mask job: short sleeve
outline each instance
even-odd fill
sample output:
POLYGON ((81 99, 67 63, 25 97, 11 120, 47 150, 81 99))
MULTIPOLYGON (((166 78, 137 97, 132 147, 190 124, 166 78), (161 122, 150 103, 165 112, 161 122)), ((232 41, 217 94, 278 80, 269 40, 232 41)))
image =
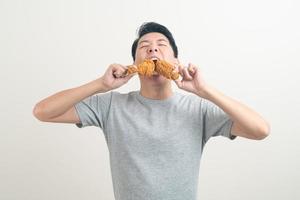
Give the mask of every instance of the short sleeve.
POLYGON ((81 122, 76 124, 77 127, 80 128, 88 126, 94 126, 99 127, 102 129, 104 129, 108 114, 111 101, 111 97, 112 93, 110 92, 111 93, 106 93, 98 95, 94 95, 87 98, 77 103, 75 106, 76 111, 81 122))
POLYGON ((233 123, 233 122, 230 118, 223 110, 213 103, 205 99, 202 99, 201 104, 202 116, 203 132, 203 136, 204 142, 206 142, 212 137, 219 136, 223 136, 228 138, 232 140, 236 138, 237 137, 231 134, 231 130, 233 123))

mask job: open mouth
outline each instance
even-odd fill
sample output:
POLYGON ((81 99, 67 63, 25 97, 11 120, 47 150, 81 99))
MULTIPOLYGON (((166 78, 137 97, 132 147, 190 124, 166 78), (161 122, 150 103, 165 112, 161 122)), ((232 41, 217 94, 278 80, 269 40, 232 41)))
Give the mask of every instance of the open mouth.
POLYGON ((153 75, 159 75, 156 70, 157 64, 157 62, 159 59, 155 57, 151 58, 151 59, 154 63, 155 66, 153 75))
POLYGON ((160 59, 156 57, 152 57, 153 58, 149 58, 151 59, 149 60, 156 61, 160 59))

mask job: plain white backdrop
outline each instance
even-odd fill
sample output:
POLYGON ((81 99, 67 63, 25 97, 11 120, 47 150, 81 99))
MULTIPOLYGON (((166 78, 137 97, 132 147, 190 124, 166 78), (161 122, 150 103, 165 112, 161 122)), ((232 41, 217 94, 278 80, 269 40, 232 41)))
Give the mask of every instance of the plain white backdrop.
MULTIPOLYGON (((35 103, 56 92, 84 84, 101 76, 110 63, 132 64, 131 45, 136 36, 136 30, 144 22, 153 21, 166 25, 173 33, 179 49, 179 58, 183 64, 194 63, 203 70, 205 80, 225 94, 243 102, 263 115, 271 124, 271 134, 266 140, 258 141, 239 138, 233 141, 220 137, 211 139, 205 148, 201 163, 199 178, 199 199, 204 200, 230 199, 235 200, 295 200, 300 199, 300 119, 299 83, 300 51, 300 4, 298 0, 257 0, 248 1, 240 0, 162 1, 154 0, 150 1, 50 0, 0 0, 0 85, 1 93, 0 116, 0 200, 84 200, 114 200, 110 170, 108 152, 103 133, 97 127, 77 128, 71 124, 57 124, 38 122, 31 113, 35 103)), ((134 77, 130 82, 116 91, 124 92, 140 89, 138 77, 134 77)), ((178 90, 174 83, 173 90, 178 90)))

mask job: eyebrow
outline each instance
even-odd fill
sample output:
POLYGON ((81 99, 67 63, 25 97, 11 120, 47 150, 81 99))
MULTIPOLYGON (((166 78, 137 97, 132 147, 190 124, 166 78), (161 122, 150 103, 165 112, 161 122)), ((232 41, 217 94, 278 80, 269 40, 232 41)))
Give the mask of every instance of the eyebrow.
POLYGON ((160 39, 156 41, 162 42, 160 41, 168 42, 166 39, 160 39))

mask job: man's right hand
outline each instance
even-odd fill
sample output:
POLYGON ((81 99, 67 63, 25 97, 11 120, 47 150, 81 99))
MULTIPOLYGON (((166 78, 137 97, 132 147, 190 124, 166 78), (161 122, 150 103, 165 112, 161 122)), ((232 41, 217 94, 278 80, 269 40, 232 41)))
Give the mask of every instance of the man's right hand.
POLYGON ((100 79, 105 89, 105 91, 109 91, 118 88, 128 82, 135 74, 131 74, 126 76, 125 75, 127 69, 128 68, 124 66, 119 64, 111 64, 108 68, 105 73, 100 79))

